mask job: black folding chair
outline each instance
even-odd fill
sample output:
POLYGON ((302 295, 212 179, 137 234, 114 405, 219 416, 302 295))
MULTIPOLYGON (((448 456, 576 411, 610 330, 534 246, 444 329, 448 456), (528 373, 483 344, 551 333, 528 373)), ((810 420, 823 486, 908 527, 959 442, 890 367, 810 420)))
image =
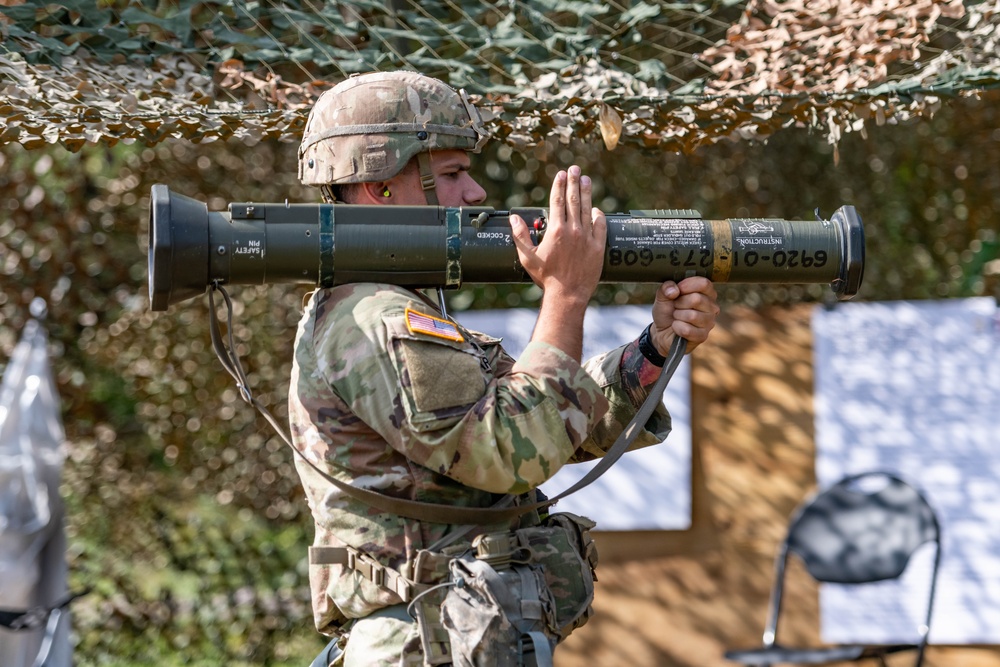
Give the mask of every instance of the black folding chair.
POLYGON ((819 492, 800 506, 793 515, 787 535, 776 558, 775 574, 762 646, 752 649, 726 651, 725 658, 742 665, 762 667, 778 664, 818 665, 832 662, 876 659, 885 667, 885 655, 915 650, 917 667, 922 664, 930 627, 936 583, 941 557, 941 540, 939 523, 934 511, 919 490, 894 475, 883 472, 870 472, 846 477, 829 489, 819 492), (777 627, 789 554, 796 553, 812 577, 821 583, 860 584, 897 579, 903 574, 912 554, 927 541, 936 544, 924 622, 916 628, 916 643, 887 645, 859 644, 795 648, 777 643, 777 627))

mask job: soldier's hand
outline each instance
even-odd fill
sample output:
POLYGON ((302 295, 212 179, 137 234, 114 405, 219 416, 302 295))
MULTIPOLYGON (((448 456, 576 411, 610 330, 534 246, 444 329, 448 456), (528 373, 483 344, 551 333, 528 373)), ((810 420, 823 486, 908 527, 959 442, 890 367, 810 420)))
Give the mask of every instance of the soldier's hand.
POLYGON ((690 277, 679 282, 669 281, 663 283, 658 290, 653 305, 653 324, 650 330, 650 337, 659 352, 666 357, 676 334, 688 340, 687 351, 689 352, 707 339, 710 331, 714 328, 720 309, 717 303, 717 293, 711 281, 703 277, 690 277))
POLYGON ((544 237, 538 246, 533 245, 526 222, 519 216, 511 214, 512 234, 520 261, 535 283, 541 287, 547 296, 585 305, 596 289, 603 266, 607 232, 604 213, 592 206, 592 184, 590 178, 582 175, 580 168, 574 165, 566 171, 560 171, 553 182, 550 194, 549 216, 544 237))

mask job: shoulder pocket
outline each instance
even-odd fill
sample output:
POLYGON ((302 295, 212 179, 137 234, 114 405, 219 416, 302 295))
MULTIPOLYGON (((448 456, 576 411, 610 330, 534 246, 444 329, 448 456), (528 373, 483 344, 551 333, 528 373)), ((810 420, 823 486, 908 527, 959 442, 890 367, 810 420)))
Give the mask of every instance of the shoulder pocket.
POLYGON ((483 396, 487 382, 483 372, 484 359, 475 346, 465 339, 458 340, 411 331, 406 324, 406 313, 383 317, 388 336, 390 352, 399 375, 402 402, 411 425, 418 431, 432 430, 456 423, 483 396))

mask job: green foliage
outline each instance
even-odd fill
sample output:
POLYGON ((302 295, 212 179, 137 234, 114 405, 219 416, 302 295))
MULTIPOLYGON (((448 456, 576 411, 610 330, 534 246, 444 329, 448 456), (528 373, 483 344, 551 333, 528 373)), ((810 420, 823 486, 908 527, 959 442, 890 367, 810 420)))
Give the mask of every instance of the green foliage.
MULTIPOLYGON (((88 146, 75 154, 59 148, 28 152, 16 145, 3 146, 0 160, 0 360, 8 358, 35 295, 49 301, 48 327, 69 445, 63 492, 67 499, 72 586, 94 585, 96 591, 73 604, 80 665, 182 664, 305 664, 323 644, 312 628, 305 561, 312 525, 288 449, 240 397, 211 350, 204 296, 154 315, 147 308, 146 243, 150 186, 161 182, 220 211, 231 201, 316 201, 316 194, 296 184, 295 146, 274 142, 193 144, 172 140, 155 146, 88 146)), ((861 299, 919 299, 996 294, 999 288, 1000 142, 997 94, 944 107, 934 118, 886 128, 868 139, 852 132, 839 142, 839 165, 830 146, 801 131, 778 134, 768 144, 724 143, 688 155, 550 142, 521 153, 496 143, 475 161, 474 170, 497 208, 544 204, 554 172, 578 160, 594 178, 597 203, 608 212, 642 208, 698 208, 708 217, 777 216, 792 219, 810 218, 817 207, 825 216, 842 204, 855 204, 865 221, 869 253, 861 299)), ((252 389, 283 420, 293 339, 304 289, 293 287, 234 288, 236 336, 252 389)), ((540 296, 534 286, 468 286, 448 296, 453 310, 536 305, 540 296)), ((825 286, 718 286, 724 302, 750 304, 822 301, 830 292, 825 286)), ((649 302, 649 285, 601 286, 594 301, 606 304, 649 302)))
POLYGON ((317 653, 323 642, 317 635, 302 631, 310 616, 305 558, 299 547, 308 537, 299 523, 275 526, 246 509, 221 506, 208 497, 196 497, 169 503, 133 502, 129 510, 110 519, 105 508, 83 504, 71 510, 93 516, 85 532, 76 534, 71 552, 74 581, 95 587, 93 592, 74 606, 75 624, 80 630, 77 648, 78 664, 303 664, 305 656, 317 653), (109 558, 109 543, 118 556, 109 558))

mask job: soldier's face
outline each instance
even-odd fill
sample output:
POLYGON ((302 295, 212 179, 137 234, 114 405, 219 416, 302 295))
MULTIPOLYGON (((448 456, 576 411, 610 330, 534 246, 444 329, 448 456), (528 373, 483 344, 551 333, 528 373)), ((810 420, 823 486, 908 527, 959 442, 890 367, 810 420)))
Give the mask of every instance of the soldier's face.
MULTIPOLYGON (((469 173, 471 159, 468 153, 462 150, 444 150, 431 152, 431 162, 439 205, 449 207, 472 206, 482 204, 486 198, 486 192, 469 173)), ((426 205, 426 199, 420 184, 419 172, 413 159, 406 169, 388 182, 388 186, 393 195, 393 203, 400 205, 426 205)))

